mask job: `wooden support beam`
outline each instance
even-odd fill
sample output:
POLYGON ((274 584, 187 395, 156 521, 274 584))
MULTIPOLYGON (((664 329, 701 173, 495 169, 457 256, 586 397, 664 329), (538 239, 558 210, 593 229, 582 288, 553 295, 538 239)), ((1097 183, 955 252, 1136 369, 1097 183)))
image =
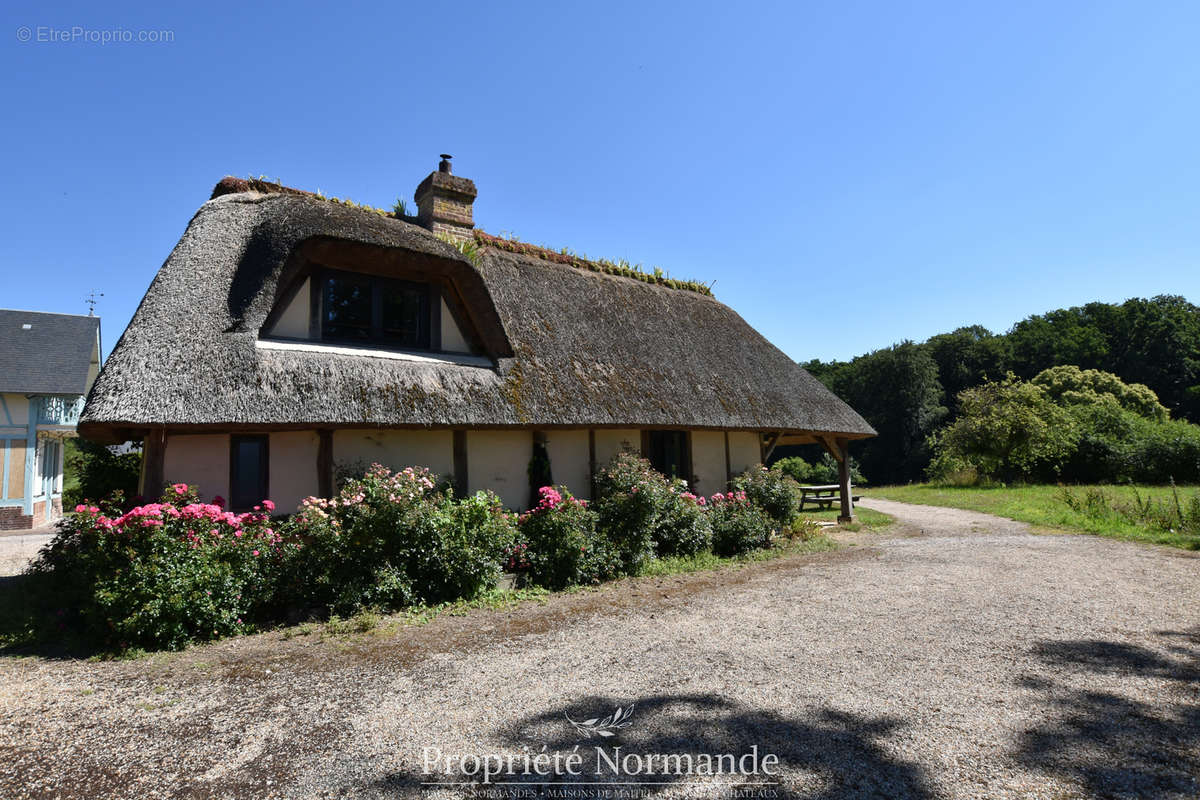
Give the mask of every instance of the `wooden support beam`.
POLYGON ((817 438, 819 442, 824 448, 828 452, 832 455, 834 459, 840 463, 842 459, 842 454, 835 442, 828 437, 821 436, 817 438))
POLYGON ((732 482, 732 473, 730 447, 729 437, 729 433, 726 429, 724 432, 724 449, 725 459, 726 481, 726 489, 728 489, 728 485, 732 482))
POLYGON ((165 428, 156 428, 147 432, 143 445, 143 466, 139 493, 148 501, 154 502, 162 493, 165 483, 164 473, 165 453, 167 438, 165 428))
POLYGON ((781 433, 775 433, 769 435, 764 441, 764 445, 762 449, 762 463, 765 467, 770 458, 782 435, 781 433))
POLYGON ((333 454, 333 431, 329 429, 322 429, 318 431, 317 470, 318 493, 321 498, 331 498, 334 493, 333 454))
POLYGON ((596 438, 594 429, 588 429, 588 448, 589 452, 588 456, 589 470, 589 500, 594 500, 596 493, 596 477, 597 473, 596 452, 596 438))
POLYGON ((838 523, 845 523, 852 522, 854 518, 853 509, 853 499, 851 487, 850 468, 850 460, 848 450, 848 440, 839 437, 836 441, 839 474, 840 513, 838 519, 838 523))
POLYGON ((460 497, 465 497, 468 493, 469 482, 468 477, 467 438, 467 430, 453 430, 453 464, 455 493, 460 497))

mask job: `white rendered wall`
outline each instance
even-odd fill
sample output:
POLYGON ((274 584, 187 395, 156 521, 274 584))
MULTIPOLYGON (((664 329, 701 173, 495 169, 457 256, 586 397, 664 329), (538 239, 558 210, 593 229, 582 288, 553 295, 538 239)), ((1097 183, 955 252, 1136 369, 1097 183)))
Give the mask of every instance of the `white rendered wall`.
POLYGON ((692 431, 692 454, 693 470, 698 479, 697 485, 693 487, 693 491, 709 495, 725 490, 727 480, 726 471, 724 431, 692 431))
POLYGON ((547 448, 551 466, 552 476, 556 485, 565 485, 575 497, 590 500, 589 436, 587 430, 557 430, 546 432, 547 448))
POLYGON ((470 348, 453 317, 444 299, 442 298, 440 315, 441 323, 441 347, 443 351, 457 353, 470 353, 470 348))
POLYGON ((596 429, 595 434, 597 470, 604 469, 616 454, 620 452, 625 443, 635 451, 640 453, 641 445, 641 432, 636 429, 596 429))
POLYGON ((379 463, 395 471, 408 467, 427 467, 439 476, 450 476, 453 471, 453 433, 448 430, 348 430, 335 430, 333 437, 333 459, 336 467, 360 462, 364 470, 374 463, 379 463))
POLYGON ((754 432, 729 432, 730 452, 730 465, 732 473, 735 477, 754 465, 761 463, 760 435, 754 432))
POLYGON ((28 425, 29 403, 28 398, 21 394, 15 393, 3 393, 0 397, 0 428, 8 429, 14 427, 24 428, 28 425))
POLYGON ((293 338, 304 339, 309 339, 309 326, 311 313, 310 296, 311 279, 306 279, 295 296, 270 331, 270 335, 293 338))
POLYGON ((532 432, 528 430, 507 431, 467 430, 468 491, 472 493, 481 490, 490 490, 496 493, 508 508, 523 509, 528 506, 529 492, 527 468, 532 455, 532 432))
MULTIPOLYGON (((167 484, 185 483, 196 487, 202 500, 211 501, 216 495, 229 499, 229 473, 230 469, 229 452, 230 438, 228 434, 204 434, 200 435, 170 435, 167 439, 164 457, 164 479, 167 484)), ((147 491, 157 491, 158 487, 147 487, 147 491)), ((157 498, 146 498, 151 502, 157 498)))
POLYGON ((276 505, 277 513, 291 513, 298 510, 301 499, 318 494, 317 457, 320 436, 314 431, 290 431, 269 434, 269 497, 276 505))

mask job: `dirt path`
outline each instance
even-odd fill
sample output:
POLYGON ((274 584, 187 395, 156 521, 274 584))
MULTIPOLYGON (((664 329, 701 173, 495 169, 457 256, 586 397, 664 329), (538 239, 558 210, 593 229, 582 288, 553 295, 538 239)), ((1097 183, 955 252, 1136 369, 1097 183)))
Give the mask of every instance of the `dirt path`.
MULTIPOLYGON (((835 553, 774 561, 715 574, 627 581, 506 611, 445 618, 389 635, 325 639, 264 635, 131 662, 77 663, 28 658, 0 660, 0 797, 461 797, 462 787, 424 787, 423 747, 454 755, 594 746, 563 717, 585 721, 637 702, 629 725, 613 740, 627 753, 741 753, 753 747, 779 757, 782 774, 776 797, 1194 797, 1200 794, 1200 561, 1181 552, 1090 537, 1030 535, 1027 526, 972 512, 866 501, 902 520, 888 535, 846 534, 847 548, 835 553)), ((661 796, 714 796, 712 785, 659 776, 661 796)))

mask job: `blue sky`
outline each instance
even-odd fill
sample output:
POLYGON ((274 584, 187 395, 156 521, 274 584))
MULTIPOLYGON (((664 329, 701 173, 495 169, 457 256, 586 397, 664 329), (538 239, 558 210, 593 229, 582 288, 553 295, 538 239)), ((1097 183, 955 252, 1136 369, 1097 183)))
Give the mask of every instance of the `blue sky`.
POLYGON ((0 307, 84 313, 87 290, 100 289, 106 350, 115 343, 156 271, 215 182, 225 174, 277 176, 288 184, 383 207, 407 198, 444 151, 455 155, 455 172, 476 180, 478 226, 527 241, 662 267, 677 276, 715 282, 716 294, 796 360, 839 358, 976 323, 1001 331, 1029 314, 1083 302, 1172 293, 1200 302, 1200 57, 1200 5, 1192 3, 643 3, 266 4, 5 4, 0 30, 4 108, 0 307), (173 42, 109 44, 44 39, 77 26, 86 30, 170 30, 173 42))

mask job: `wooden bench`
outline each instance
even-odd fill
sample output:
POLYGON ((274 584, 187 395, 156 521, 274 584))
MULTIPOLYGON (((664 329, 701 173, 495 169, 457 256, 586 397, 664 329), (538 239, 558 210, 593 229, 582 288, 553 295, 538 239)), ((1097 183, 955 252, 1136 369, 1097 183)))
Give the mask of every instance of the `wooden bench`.
MULTIPOLYGON (((811 503, 820 510, 826 510, 832 507, 834 503, 840 503, 840 486, 836 484, 831 485, 801 486, 802 496, 800 503, 800 511, 804 510, 806 505, 811 503)), ((861 495, 854 495, 851 499, 854 504, 861 500, 861 495)))

